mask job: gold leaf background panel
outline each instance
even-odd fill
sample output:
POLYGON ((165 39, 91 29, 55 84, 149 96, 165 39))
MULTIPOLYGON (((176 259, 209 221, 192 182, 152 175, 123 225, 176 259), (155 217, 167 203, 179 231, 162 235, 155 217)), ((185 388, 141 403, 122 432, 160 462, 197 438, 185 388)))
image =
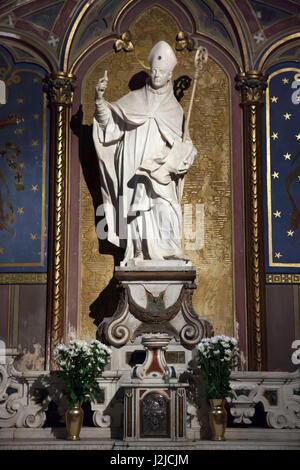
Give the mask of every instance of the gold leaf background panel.
MULTIPOLYGON (((232 219, 230 114, 230 94, 228 77, 221 67, 210 58, 204 67, 198 82, 190 126, 190 135, 198 151, 198 156, 185 179, 184 192, 182 204, 192 204, 194 220, 196 212, 196 204, 204 204, 204 247, 197 250, 185 250, 197 270, 197 288, 193 297, 194 308, 199 315, 205 316, 212 322, 216 334, 232 335, 234 320, 233 303, 232 219)), ((129 91, 128 83, 131 77, 147 66, 147 57, 154 44, 160 40, 165 40, 175 48, 175 38, 180 28, 170 15, 158 7, 154 7, 140 16, 130 30, 136 51, 129 53, 111 53, 97 63, 88 73, 85 78, 82 91, 83 125, 91 126, 94 110, 95 87, 99 78, 108 70, 109 83, 105 95, 106 101, 115 101, 129 91)), ((80 254, 81 277, 79 337, 86 339, 95 338, 96 327, 90 315, 91 306, 109 283, 113 276, 114 263, 112 255, 100 254, 98 241, 95 230, 95 213, 91 197, 83 175, 81 181, 81 219, 80 254)), ((173 80, 182 75, 194 76, 194 52, 176 52, 178 63, 173 73, 173 80)), ((180 102, 186 114, 187 112, 191 91, 191 86, 180 102)), ((112 312, 103 312, 103 316, 109 316, 112 312)))

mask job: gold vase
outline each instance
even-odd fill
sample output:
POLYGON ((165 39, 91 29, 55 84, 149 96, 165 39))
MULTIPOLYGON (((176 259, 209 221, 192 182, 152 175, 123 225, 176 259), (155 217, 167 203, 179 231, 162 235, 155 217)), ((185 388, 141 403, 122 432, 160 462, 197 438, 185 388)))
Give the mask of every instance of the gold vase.
POLYGON ((81 403, 79 402, 75 404, 73 408, 70 408, 66 411, 65 416, 66 425, 67 433, 67 440, 80 440, 80 433, 83 421, 84 413, 81 407, 81 403))
POLYGON ((209 399, 210 406, 209 413, 209 421, 212 434, 211 439, 215 441, 222 441, 226 439, 224 438, 227 422, 227 412, 225 408, 226 399, 209 399))

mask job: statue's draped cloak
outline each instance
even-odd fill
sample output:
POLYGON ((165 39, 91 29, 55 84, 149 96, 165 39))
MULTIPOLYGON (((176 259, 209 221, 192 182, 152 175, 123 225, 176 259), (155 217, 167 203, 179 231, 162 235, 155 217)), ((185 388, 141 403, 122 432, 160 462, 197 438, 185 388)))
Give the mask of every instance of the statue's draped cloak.
POLYGON ((138 230, 147 244, 148 256, 152 259, 164 259, 180 249, 181 227, 181 211, 177 191, 177 184, 175 180, 171 180, 168 184, 161 184, 151 178, 150 173, 142 170, 143 164, 150 170, 158 168, 167 160, 167 156, 174 144, 182 141, 184 116, 182 108, 175 97, 170 83, 163 91, 154 89, 149 85, 129 93, 116 102, 112 103, 106 103, 110 111, 109 122, 103 130, 95 118, 93 126, 93 137, 99 161, 101 184, 105 216, 108 229, 107 237, 110 242, 118 246, 127 247, 125 258, 133 258, 133 249, 130 245, 131 236, 130 229, 130 221, 135 220, 138 224, 138 230), (165 230, 171 230, 170 234, 161 233, 165 230), (162 227, 168 219, 168 226, 162 227))

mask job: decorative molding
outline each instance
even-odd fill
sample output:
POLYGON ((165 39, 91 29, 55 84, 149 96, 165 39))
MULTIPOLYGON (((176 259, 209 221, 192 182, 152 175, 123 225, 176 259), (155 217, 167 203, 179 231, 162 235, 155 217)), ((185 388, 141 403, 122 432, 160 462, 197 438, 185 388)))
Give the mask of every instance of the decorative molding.
POLYGON ((152 271, 153 276, 146 280, 133 280, 135 274, 141 274, 137 271, 121 268, 117 271, 118 277, 122 279, 120 283, 121 293, 117 309, 111 317, 106 318, 99 324, 97 337, 101 339, 116 347, 121 347, 130 341, 135 342, 139 336, 150 333, 155 334, 166 333, 180 342, 186 349, 191 349, 197 345, 203 337, 213 336, 213 326, 205 319, 200 317, 193 308, 192 295, 196 287, 193 281, 195 274, 195 269, 191 266, 188 272, 178 270, 173 272, 174 277, 182 280, 165 280, 165 271, 152 271), (190 280, 186 282, 186 274, 190 274, 190 280), (157 289, 153 291, 153 281, 157 289))
POLYGON ((261 371, 266 369, 265 312, 264 263, 263 215, 262 186, 262 175, 261 120, 261 112, 264 100, 264 92, 267 86, 267 76, 255 71, 247 71, 239 74, 236 79, 236 87, 241 93, 243 113, 245 184, 245 217, 247 256, 247 296, 248 318, 248 340, 249 350, 248 369, 261 371))
MULTIPOLYGON (((252 372, 234 371, 231 376, 231 389, 233 397, 227 399, 230 412, 234 419, 234 423, 247 424, 251 430, 252 421, 255 416, 257 403, 261 404, 266 414, 266 423, 269 428, 278 429, 300 429, 300 371, 292 372, 252 372), (277 398, 272 400, 272 395, 277 398)), ((61 388, 61 384, 55 372, 43 371, 33 371, 19 372, 14 366, 15 359, 18 355, 17 350, 5 349, 5 361, 2 353, 0 367, 1 380, 0 387, 0 428, 42 428, 46 420, 46 412, 51 401, 57 404, 59 416, 63 419, 67 404, 61 388)), ((103 371, 103 377, 97 379, 100 389, 104 391, 104 401, 100 403, 91 402, 94 425, 106 429, 108 438, 112 429, 111 412, 111 403, 122 403, 123 397, 119 394, 122 383, 122 373, 111 371, 103 371)), ((177 390, 177 398, 184 397, 184 388, 180 386, 177 390)), ((189 402, 188 413, 192 413, 194 405, 189 402)))
POLYGON ((266 283, 269 284, 300 284, 300 274, 294 274, 296 273, 290 274, 280 274, 282 273, 276 274, 271 274, 267 273, 266 276, 266 283))
POLYGON ((100 325, 98 329, 98 336, 102 339, 103 334, 110 344, 116 347, 120 347, 124 345, 129 341, 130 337, 130 330, 128 326, 126 321, 129 315, 129 306, 128 301, 127 290, 123 289, 121 293, 117 309, 112 318, 105 319, 100 325))
POLYGON ((193 292, 196 287, 195 284, 185 283, 184 288, 184 294, 182 302, 182 315, 185 321, 185 323, 180 332, 180 337, 183 345, 188 348, 194 348, 200 342, 202 338, 209 337, 213 336, 213 327, 210 322, 203 318, 200 318, 198 314, 195 311, 193 306, 192 299, 193 292))
POLYGON ((263 372, 259 373, 249 372, 233 372, 232 375, 231 389, 233 393, 233 398, 228 400, 231 414, 234 418, 234 423, 252 424, 252 420, 255 415, 255 404, 262 403, 266 416, 266 420, 268 427, 278 429, 288 428, 289 429, 300 428, 300 397, 299 393, 300 387, 300 372, 291 373, 283 372, 263 372))
POLYGON ((52 352, 56 345, 63 340, 64 336, 66 290, 65 286, 66 264, 66 243, 67 217, 68 189, 69 132, 70 109, 72 104, 75 85, 74 86, 75 77, 71 74, 60 72, 46 76, 44 80, 44 90, 47 94, 51 108, 51 120, 52 138, 50 169, 50 183, 51 181, 49 204, 49 266, 48 271, 49 275, 47 304, 48 308, 48 333, 47 356, 47 364, 54 367, 52 359, 52 352))
POLYGON ((24 284, 46 284, 47 282, 47 273, 0 273, 0 284, 11 284, 15 285, 24 284))
POLYGON ((6 359, 5 363, 0 363, 0 373, 1 377, 0 392, 0 427, 5 428, 11 427, 22 428, 41 428, 45 422, 46 416, 43 406, 35 403, 34 397, 32 395, 32 385, 39 374, 37 371, 30 374, 25 374, 18 371, 14 368, 14 362, 15 358, 18 354, 17 350, 6 350, 6 359))

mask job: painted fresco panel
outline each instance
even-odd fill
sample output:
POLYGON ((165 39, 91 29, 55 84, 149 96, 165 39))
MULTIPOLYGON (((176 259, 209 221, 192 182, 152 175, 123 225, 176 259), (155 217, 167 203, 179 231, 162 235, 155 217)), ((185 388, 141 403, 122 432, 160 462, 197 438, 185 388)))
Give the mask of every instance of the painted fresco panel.
POLYGON ((46 97, 42 89, 42 79, 45 73, 41 68, 35 65, 22 63, 14 64, 11 57, 4 48, 0 48, 0 78, 5 82, 7 99, 6 104, 0 106, 0 273, 35 272, 47 272, 47 228, 48 206, 48 185, 49 139, 47 131, 47 124, 49 120, 46 97))
POLYGON ((286 63, 276 67, 269 71, 269 86, 266 92, 266 100, 264 134, 265 149, 264 174, 265 226, 265 257, 267 273, 300 273, 300 127, 300 69, 293 64, 286 63))

